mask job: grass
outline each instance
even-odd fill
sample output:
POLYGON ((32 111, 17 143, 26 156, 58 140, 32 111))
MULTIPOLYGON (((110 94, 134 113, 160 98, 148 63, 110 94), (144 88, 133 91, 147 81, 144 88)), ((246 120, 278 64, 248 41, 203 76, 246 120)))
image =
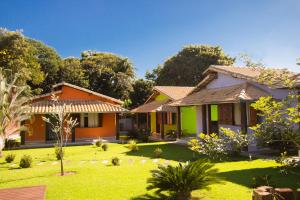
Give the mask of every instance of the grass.
MULTIPOLYGON (((160 147, 163 151, 162 158, 157 161, 162 164, 168 162, 173 165, 179 162, 184 162, 193 159, 193 153, 185 147, 172 144, 160 143, 149 143, 145 144, 139 144, 139 152, 129 152, 125 145, 117 144, 109 144, 109 151, 103 151, 99 148, 92 146, 75 146, 66 148, 65 167, 66 171, 75 171, 76 175, 64 176, 66 177, 55 176, 59 171, 59 164, 52 164, 56 161, 53 148, 28 149, 24 150, 5 151, 4 154, 12 152, 17 155, 13 163, 5 163, 4 158, 0 158, 0 188, 7 188, 24 186, 43 185, 47 185, 47 199, 112 199, 116 200, 120 199, 155 199, 152 192, 145 189, 147 185, 146 181, 150 174, 150 170, 157 168, 157 163, 152 162, 155 158, 153 152, 155 148, 160 147), (30 154, 33 158, 33 167, 28 169, 22 169, 18 168, 18 163, 22 154, 30 154), (120 166, 104 165, 101 161, 108 160, 110 164, 111 158, 117 156, 122 160, 120 166), (11 165, 16 163, 16 167, 11 165)), ((194 191, 193 197, 203 197, 203 199, 251 199, 251 189, 252 177, 258 175, 270 174, 277 186, 295 188, 300 186, 300 178, 298 174, 291 174, 285 175, 280 173, 275 162, 271 160, 268 161, 259 159, 251 161, 245 160, 248 158, 234 161, 228 161, 216 163, 215 167, 219 169, 219 175, 224 180, 224 184, 218 184, 212 185, 210 191, 194 191)))

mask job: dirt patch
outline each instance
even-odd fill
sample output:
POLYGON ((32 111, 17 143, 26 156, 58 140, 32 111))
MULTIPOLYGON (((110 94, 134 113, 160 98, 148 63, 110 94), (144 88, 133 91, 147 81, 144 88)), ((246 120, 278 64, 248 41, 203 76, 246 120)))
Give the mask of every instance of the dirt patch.
MULTIPOLYGON (((64 172, 64 175, 63 176, 75 175, 77 173, 74 171, 70 171, 68 172, 64 172)), ((54 175, 56 176, 61 176, 61 173, 57 173, 57 174, 54 175)))

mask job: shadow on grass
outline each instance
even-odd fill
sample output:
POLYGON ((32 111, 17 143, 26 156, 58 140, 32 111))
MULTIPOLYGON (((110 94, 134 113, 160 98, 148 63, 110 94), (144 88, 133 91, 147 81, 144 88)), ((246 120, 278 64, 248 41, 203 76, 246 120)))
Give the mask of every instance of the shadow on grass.
POLYGON ((197 153, 195 153, 189 149, 185 146, 173 144, 169 144, 159 143, 160 144, 154 143, 146 143, 144 144, 140 144, 138 145, 139 149, 138 151, 131 151, 125 152, 126 155, 131 156, 139 156, 152 158, 156 158, 154 154, 154 150, 159 147, 160 148, 161 148, 163 152, 161 158, 169 160, 172 160, 180 162, 184 162, 192 160, 194 160, 197 155, 197 153))
POLYGON ((299 188, 300 186, 300 168, 297 169, 289 170, 288 174, 281 173, 279 168, 274 167, 271 167, 267 168, 258 168, 241 170, 237 170, 225 172, 221 172, 217 174, 221 179, 251 188, 253 187, 253 177, 269 175, 270 177, 271 186, 276 187, 289 187, 293 189, 299 188))
MULTIPOLYGON (((143 143, 138 145, 139 149, 138 151, 129 151, 125 152, 126 155, 131 156, 137 156, 148 157, 153 159, 156 158, 154 154, 154 150, 159 147, 160 148, 161 148, 163 152, 161 157, 162 159, 178 161, 179 162, 183 162, 192 161, 205 158, 206 159, 210 159, 206 156, 202 155, 189 149, 187 146, 175 144, 159 143, 143 143)), ((246 156, 234 156, 236 157, 231 157, 225 158, 222 160, 211 160, 212 163, 230 162, 241 161, 247 161, 250 159, 246 156)), ((257 158, 252 158, 252 160, 259 159, 257 158)))
POLYGON ((42 175, 40 176, 29 177, 16 179, 6 180, 1 180, 0 178, 0 184, 6 183, 5 184, 7 183, 19 181, 28 180, 38 178, 42 178, 47 176, 42 175))
MULTIPOLYGON (((136 197, 131 198, 131 200, 173 200, 176 198, 167 195, 161 194, 154 195, 146 194, 145 195, 141 195, 136 197)), ((196 197, 192 197, 191 200, 199 200, 202 198, 196 197)))

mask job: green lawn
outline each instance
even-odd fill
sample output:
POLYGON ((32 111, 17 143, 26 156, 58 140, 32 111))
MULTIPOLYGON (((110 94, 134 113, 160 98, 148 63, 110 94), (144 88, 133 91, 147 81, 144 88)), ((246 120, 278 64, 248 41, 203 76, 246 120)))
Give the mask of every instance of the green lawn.
MULTIPOLYGON (((12 151, 17 154, 14 164, 17 166, 5 163, 3 158, 0 159, 0 188, 7 188, 24 186, 43 185, 47 185, 47 199, 111 199, 115 200, 132 199, 145 199, 146 194, 153 194, 145 189, 147 185, 146 181, 150 174, 150 170, 156 168, 158 164, 185 162, 192 158, 193 153, 185 147, 172 144, 158 143, 150 143, 146 144, 140 144, 140 150, 135 153, 129 152, 125 145, 117 144, 110 144, 107 153, 93 146, 79 146, 66 148, 66 171, 76 171, 77 174, 63 177, 55 176, 59 171, 59 163, 55 164, 55 158, 53 148, 48 148, 21 150, 12 151), (33 167, 28 169, 19 169, 18 164, 20 157, 24 154, 30 154, 34 159, 33 167), (103 165, 102 160, 110 160, 113 156, 118 156, 122 161, 120 166, 103 165), (157 164, 154 162, 153 151, 159 145, 164 151, 163 159, 159 159, 157 164)), ((192 196, 201 197, 205 196, 204 199, 250 199, 251 195, 251 187, 252 177, 256 175, 271 174, 276 184, 283 187, 300 187, 300 176, 294 174, 284 175, 280 174, 274 161, 267 161, 259 159, 251 161, 244 160, 216 163, 215 167, 219 169, 219 175, 224 180, 224 184, 217 184, 212 186, 210 191, 195 191, 192 196)), ((6 150, 4 154, 9 153, 6 150)))

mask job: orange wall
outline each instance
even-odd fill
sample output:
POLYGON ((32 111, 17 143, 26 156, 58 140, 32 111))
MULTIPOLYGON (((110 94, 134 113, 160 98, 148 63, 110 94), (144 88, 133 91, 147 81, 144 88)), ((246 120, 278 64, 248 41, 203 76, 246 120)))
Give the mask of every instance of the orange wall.
POLYGON ((112 137, 116 136, 116 121, 115 114, 103 114, 103 127, 91 128, 80 128, 80 127, 75 129, 75 135, 76 139, 84 138, 88 138, 107 137, 112 137))
MULTIPOLYGON (((120 105, 115 102, 111 100, 101 97, 97 96, 87 92, 83 91, 70 87, 66 86, 62 86, 62 92, 55 95, 58 96, 60 100, 97 100, 110 103, 113 104, 120 105)), ((45 96, 47 97, 42 97, 41 99, 37 99, 34 101, 38 101, 44 99, 51 99, 51 96, 45 96)))
POLYGON ((28 129, 27 133, 25 135, 25 141, 45 141, 45 133, 46 125, 43 119, 42 120, 42 115, 34 115, 31 120, 26 121, 26 125, 28 129))

